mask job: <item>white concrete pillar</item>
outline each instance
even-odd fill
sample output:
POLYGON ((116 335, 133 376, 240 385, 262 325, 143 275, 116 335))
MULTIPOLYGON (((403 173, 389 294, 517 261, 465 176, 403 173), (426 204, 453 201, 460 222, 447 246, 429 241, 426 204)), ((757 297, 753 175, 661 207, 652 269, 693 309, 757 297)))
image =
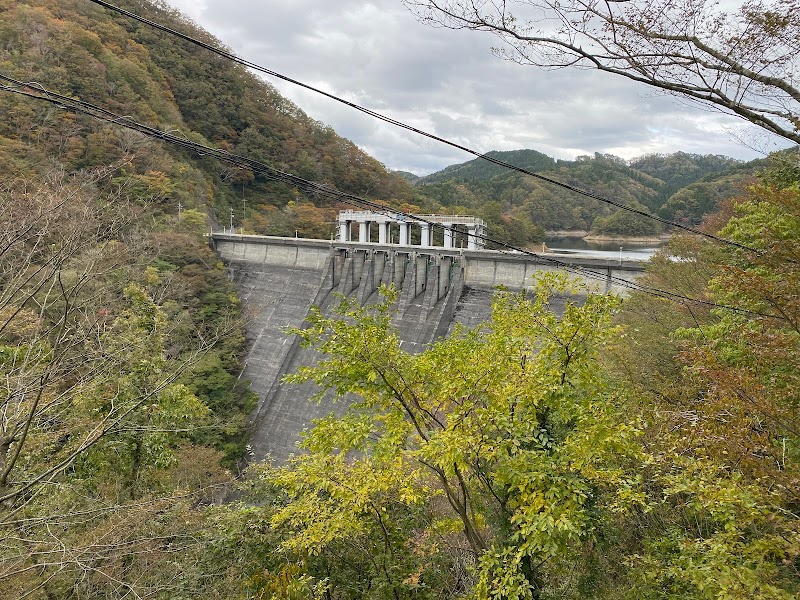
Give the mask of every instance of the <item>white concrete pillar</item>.
POLYGON ((370 240, 370 222, 359 222, 359 243, 368 243, 370 240))
POLYGON ((379 244, 386 245, 388 240, 389 223, 378 223, 378 230, 379 244))
POLYGON ((477 231, 477 227, 474 225, 467 225, 468 243, 468 250, 476 250, 478 247, 478 241, 476 237, 477 231))
POLYGON ((452 224, 443 224, 444 226, 443 230, 444 234, 444 240, 443 247, 448 249, 453 247, 454 236, 453 235, 452 224))
POLYGON ((399 239, 399 244, 404 246, 409 244, 409 223, 405 222, 401 222, 399 225, 400 230, 399 239))
POLYGON ((342 242, 348 242, 350 237, 350 222, 346 220, 342 220, 340 223, 340 229, 339 240, 342 242))
POLYGON ((430 227, 428 223, 423 223, 419 226, 421 227, 421 232, 420 245, 423 247, 427 247, 431 246, 431 234, 430 227))

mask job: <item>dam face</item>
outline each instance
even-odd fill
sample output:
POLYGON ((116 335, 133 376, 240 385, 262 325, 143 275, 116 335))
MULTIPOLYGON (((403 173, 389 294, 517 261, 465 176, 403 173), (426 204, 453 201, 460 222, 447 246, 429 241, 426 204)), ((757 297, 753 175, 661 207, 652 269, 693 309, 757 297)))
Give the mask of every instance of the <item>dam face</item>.
MULTIPOLYGON (((470 328, 489 319, 494 288, 501 285, 515 292, 531 285, 534 273, 557 270, 554 266, 538 263, 528 255, 479 250, 448 249, 226 234, 215 234, 210 238, 246 304, 249 320, 247 328, 248 350, 243 376, 249 380, 260 401, 250 420, 252 458, 282 464, 294 452, 301 433, 317 418, 346 410, 346 402, 335 403, 328 396, 318 403, 307 400, 319 390, 311 383, 300 385, 281 384, 281 378, 301 366, 315 364, 319 357, 315 350, 300 347, 298 338, 285 333, 290 328, 301 328, 313 305, 327 312, 340 301, 335 292, 356 300, 363 305, 379 301, 378 286, 393 283, 400 292, 393 324, 398 328, 403 349, 414 353, 447 333, 458 322, 470 328)), ((643 269, 642 263, 569 258, 575 265, 592 271, 587 280, 601 291, 626 291, 616 284, 621 278, 632 282, 643 269)))

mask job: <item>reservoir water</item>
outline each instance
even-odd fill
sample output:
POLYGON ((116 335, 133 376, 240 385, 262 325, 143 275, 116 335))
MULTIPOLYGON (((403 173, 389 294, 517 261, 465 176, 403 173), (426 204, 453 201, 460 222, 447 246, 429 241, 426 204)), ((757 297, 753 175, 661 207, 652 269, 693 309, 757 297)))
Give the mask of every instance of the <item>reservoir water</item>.
POLYGON ((578 253, 587 256, 593 256, 598 258, 639 260, 646 261, 658 250, 662 247, 665 243, 639 243, 613 242, 587 242, 581 238, 571 237, 549 237, 544 240, 547 248, 551 253, 574 254, 578 253))

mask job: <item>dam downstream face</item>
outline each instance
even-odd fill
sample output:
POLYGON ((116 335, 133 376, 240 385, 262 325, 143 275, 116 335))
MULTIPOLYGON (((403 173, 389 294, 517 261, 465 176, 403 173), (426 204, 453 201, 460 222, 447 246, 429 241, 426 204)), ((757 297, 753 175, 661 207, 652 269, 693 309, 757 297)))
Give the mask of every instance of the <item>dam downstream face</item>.
MULTIPOLYGON (((300 348, 299 339, 286 333, 288 328, 301 328, 313 305, 328 313, 340 300, 334 292, 355 299, 363 305, 379 301, 379 285, 393 283, 399 290, 396 315, 393 321, 406 352, 417 352, 449 333, 457 322, 470 329, 490 318, 494 285, 503 284, 512 289, 520 289, 531 282, 534 268, 515 257, 485 257, 485 250, 471 265, 462 255, 408 247, 380 249, 338 248, 326 241, 214 234, 213 241, 247 308, 248 352, 243 373, 259 398, 258 407, 250 417, 251 437, 251 460, 282 464, 294 453, 302 431, 312 425, 313 420, 335 413, 341 414, 348 408, 346 400, 335 402, 327 396, 317 403, 309 400, 318 390, 314 384, 281 384, 282 377, 302 366, 315 364, 320 357, 314 349, 300 348)), ((631 272, 635 276, 642 268, 634 264, 631 272)))
MULTIPOLYGON (((320 357, 314 349, 300 347, 298 338, 285 333, 287 329, 301 327, 313 305, 328 313, 339 301, 338 292, 351 297, 357 295, 363 304, 379 301, 377 289, 372 290, 363 282, 376 280, 379 285, 384 279, 383 270, 402 268, 404 278, 408 275, 407 283, 414 282, 416 265, 409 265, 407 260, 398 266, 392 264, 374 265, 371 260, 346 259, 336 264, 334 258, 321 269, 262 264, 258 266, 242 261, 229 261, 226 266, 251 310, 248 332, 249 349, 243 376, 249 380, 260 400, 257 412, 251 417, 252 433, 250 444, 253 460, 269 459, 273 464, 282 464, 294 452, 302 431, 311 425, 313 420, 333 413, 340 414, 347 408, 347 401, 334 402, 328 395, 318 402, 308 401, 319 389, 311 382, 300 385, 281 383, 281 378, 301 366, 314 365, 320 357), (343 277, 336 283, 333 276, 338 265, 343 277)), ((485 319, 490 313, 491 292, 465 292, 459 273, 448 285, 443 287, 441 299, 438 288, 425 281, 420 294, 410 284, 401 288, 395 322, 405 351, 418 352, 429 343, 446 334, 454 319, 459 298, 463 300, 460 312, 466 319, 465 326, 485 319)), ((428 279, 435 282, 441 265, 426 265, 428 279)), ((449 263, 442 268, 451 269, 449 263)))

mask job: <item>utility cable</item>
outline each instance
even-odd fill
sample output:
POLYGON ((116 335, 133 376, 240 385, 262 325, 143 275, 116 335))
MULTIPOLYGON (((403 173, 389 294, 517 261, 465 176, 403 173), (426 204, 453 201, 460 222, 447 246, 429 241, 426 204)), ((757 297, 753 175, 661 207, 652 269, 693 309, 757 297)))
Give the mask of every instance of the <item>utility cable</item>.
POLYGON ((502 167, 527 175, 577 194, 593 199, 658 222, 676 228, 726 244, 758 254, 765 251, 677 222, 667 219, 604 197, 593 192, 576 187, 487 155, 442 137, 430 133, 344 99, 340 97, 247 60, 176 30, 109 3, 102 0, 88 0, 91 2, 196 45, 226 59, 237 63, 248 68, 303 88, 355 109, 376 119, 423 136, 457 149, 502 167))
MULTIPOLYGON (((201 156, 212 156, 223 162, 239 168, 250 168, 273 180, 289 184, 313 194, 322 194, 359 208, 366 207, 391 216, 398 214, 384 205, 307 180, 252 159, 190 141, 186 138, 139 123, 128 116, 121 116, 87 102, 70 98, 48 90, 36 82, 25 83, 0 74, 0 79, 43 92, 44 96, 7 86, 0 86, 2 90, 16 93, 55 104, 64 109, 85 114, 108 123, 125 127, 195 152, 201 156)), ((517 253, 530 256, 540 263, 545 263, 588 278, 617 284, 621 287, 670 299, 680 303, 690 302, 711 307, 717 307, 762 317, 779 318, 775 315, 767 314, 702 300, 656 288, 646 286, 617 277, 610 277, 604 273, 571 265, 557 259, 519 248, 487 236, 466 234, 517 253)), ((421 216, 409 214, 409 218, 436 228, 443 228, 443 224, 430 221, 421 216)))
MULTIPOLYGON (((67 111, 83 114, 110 124, 133 130, 150 137, 162 140, 204 156, 210 156, 235 167, 252 169, 272 180, 286 183, 312 194, 321 194, 358 208, 367 208, 381 214, 395 216, 399 212, 383 205, 277 169, 260 161, 188 140, 169 131, 163 131, 151 126, 139 123, 129 116, 122 116, 86 101, 71 98, 49 90, 37 82, 25 82, 0 74, 0 79, 14 85, 0 85, 0 90, 47 102, 67 111)), ((718 308, 754 316, 784 320, 780 316, 694 298, 665 290, 644 285, 587 268, 577 267, 558 259, 520 248, 487 236, 467 232, 466 235, 533 258, 540 264, 547 264, 589 278, 605 282, 610 282, 625 288, 664 298, 682 304, 689 302, 713 308, 718 308)), ((427 224, 431 227, 444 229, 444 225, 414 214, 405 214, 408 219, 427 224)))

